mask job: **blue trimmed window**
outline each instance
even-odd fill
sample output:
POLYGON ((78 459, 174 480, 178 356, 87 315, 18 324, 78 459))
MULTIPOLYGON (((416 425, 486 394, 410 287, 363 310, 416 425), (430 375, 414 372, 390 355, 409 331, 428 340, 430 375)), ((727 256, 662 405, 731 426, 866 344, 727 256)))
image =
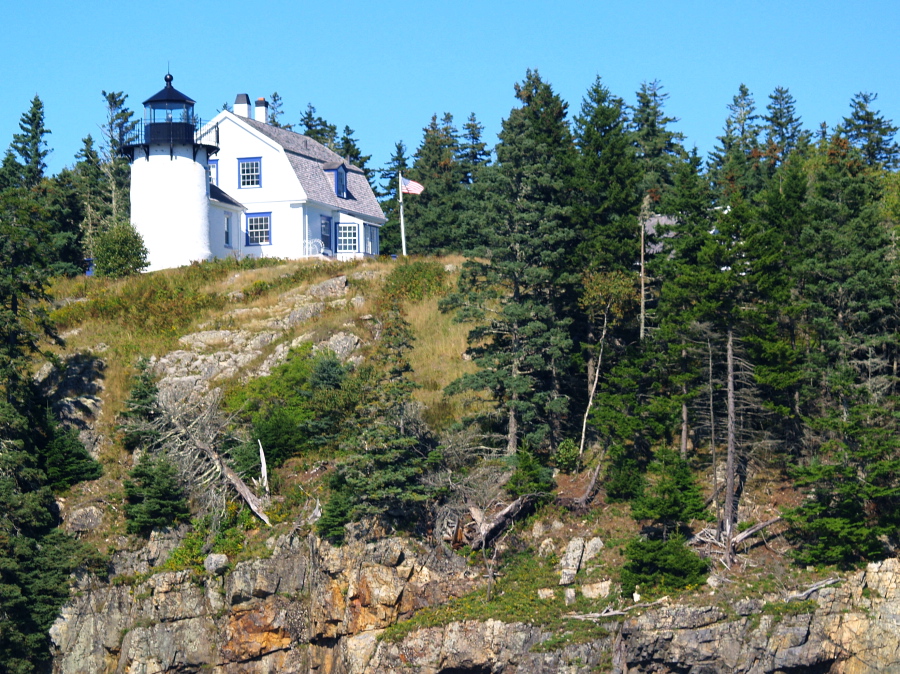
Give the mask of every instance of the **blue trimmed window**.
POLYGON ((332 218, 324 215, 320 218, 321 226, 321 238, 323 245, 323 249, 329 251, 328 254, 331 254, 332 248, 332 240, 331 236, 332 222, 332 218))
POLYGON ((232 217, 230 213, 226 213, 224 217, 225 218, 224 235, 224 243, 225 247, 231 248, 232 245, 231 232, 232 217))
POLYGON ((218 160, 209 160, 208 164, 209 166, 209 180, 210 184, 218 186, 218 160))
POLYGON ((338 240, 337 251, 340 253, 353 253, 358 252, 358 225, 355 223, 338 223, 338 240))
POLYGON ((347 198, 347 174, 346 169, 341 165, 335 172, 335 192, 338 197, 343 198, 347 198))
POLYGON ((248 213, 246 216, 246 246, 252 246, 271 245, 271 212, 265 213, 248 213))
POLYGON ((378 227, 368 224, 364 224, 364 244, 363 253, 374 255, 379 255, 379 231, 378 227))
POLYGON ((239 158, 238 161, 239 174, 238 179, 238 185, 240 189, 257 188, 261 187, 261 157, 251 157, 247 158, 239 158))

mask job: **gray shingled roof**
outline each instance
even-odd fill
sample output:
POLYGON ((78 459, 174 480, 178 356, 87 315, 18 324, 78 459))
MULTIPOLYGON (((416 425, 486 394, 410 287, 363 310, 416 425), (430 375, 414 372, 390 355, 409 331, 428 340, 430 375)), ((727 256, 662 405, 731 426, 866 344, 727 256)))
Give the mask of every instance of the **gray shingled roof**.
POLYGON ((302 186, 311 200, 364 216, 380 223, 386 219, 364 174, 359 168, 349 164, 337 154, 316 141, 301 134, 259 122, 255 120, 241 117, 240 119, 278 144, 282 147, 302 186), (326 173, 326 168, 333 170, 342 164, 347 168, 347 179, 348 199, 339 198, 334 191, 333 175, 326 173))
POLYGON ((245 207, 229 195, 216 185, 210 184, 209 188, 210 190, 210 198, 217 201, 243 209, 245 207))

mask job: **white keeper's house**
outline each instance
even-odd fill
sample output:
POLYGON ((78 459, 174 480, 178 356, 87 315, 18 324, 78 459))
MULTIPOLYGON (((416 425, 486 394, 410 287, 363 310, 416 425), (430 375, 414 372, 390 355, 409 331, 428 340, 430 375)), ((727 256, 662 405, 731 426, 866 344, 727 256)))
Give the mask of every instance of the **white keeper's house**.
POLYGON ((174 88, 171 75, 165 76, 165 88, 144 102, 144 120, 122 144, 131 162, 131 219, 149 251, 149 271, 186 265, 193 261, 234 256, 297 258, 319 256, 348 259, 379 254, 379 229, 386 219, 362 171, 319 143, 303 135, 267 124, 268 103, 259 98, 252 108, 248 95, 238 94, 232 112, 222 111, 206 123, 194 116, 194 101, 174 88))

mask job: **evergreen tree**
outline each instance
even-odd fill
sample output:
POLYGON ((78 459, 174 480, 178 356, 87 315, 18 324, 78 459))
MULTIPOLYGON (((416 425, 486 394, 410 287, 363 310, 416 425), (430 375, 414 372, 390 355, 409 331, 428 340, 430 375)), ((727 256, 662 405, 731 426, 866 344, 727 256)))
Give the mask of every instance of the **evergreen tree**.
POLYGON ((47 409, 43 431, 43 436, 39 453, 41 465, 45 474, 47 486, 54 491, 62 491, 80 482, 99 478, 102 473, 102 466, 93 459, 79 440, 77 431, 60 426, 47 409))
POLYGON ((137 534, 148 534, 152 529, 167 526, 180 521, 186 521, 190 515, 184 491, 178 480, 178 470, 164 457, 151 457, 149 453, 143 453, 136 467, 130 473, 130 479, 123 481, 127 502, 124 509, 127 521, 127 532, 137 534))
POLYGON ((74 179, 81 204, 82 220, 80 224, 83 246, 86 257, 94 258, 95 239, 103 230, 111 214, 108 186, 106 182, 100 156, 94 145, 93 137, 89 135, 83 139, 83 146, 76 155, 77 162, 74 169, 74 179))
POLYGON ((130 166, 127 159, 122 153, 124 147, 134 135, 138 122, 134 117, 134 113, 126 105, 127 95, 122 92, 111 92, 101 91, 106 105, 106 118, 102 128, 103 141, 100 149, 101 167, 106 178, 106 184, 110 223, 129 220, 130 215, 130 166))
POLYGON ((399 217, 398 173, 406 173, 408 166, 405 146, 402 141, 397 141, 394 152, 386 166, 379 171, 382 182, 381 197, 381 206, 386 218, 385 224, 381 226, 380 237, 380 248, 383 254, 398 254, 402 250, 399 217))
POLYGON ((491 154, 482 138, 484 127, 478 122, 474 112, 469 115, 463 127, 457 158, 462 170, 462 183, 470 185, 475 182, 482 168, 490 164, 491 154))
POLYGON ((483 212, 483 225, 488 243, 483 255, 466 261, 456 293, 443 306, 459 308, 457 319, 476 323, 469 335, 469 350, 480 369, 456 381, 449 390, 489 390, 506 418, 507 453, 515 454, 521 435, 539 446, 548 438, 553 446, 559 433, 559 422, 569 403, 561 392, 560 375, 572 346, 570 334, 571 319, 561 309, 563 296, 578 279, 567 270, 576 236, 571 223, 566 189, 571 173, 573 146, 566 119, 566 105, 536 73, 529 70, 524 81, 516 86, 516 96, 521 103, 504 122, 496 152, 498 163, 483 170, 478 186, 483 212))
POLYGON ((668 532, 674 530, 694 519, 702 519, 707 515, 704 498, 687 462, 670 449, 661 449, 648 467, 648 474, 653 478, 642 495, 635 500, 632 507, 632 515, 636 520, 649 519, 663 526, 663 538, 668 539, 668 532))
POLYGON ((818 151, 813 167, 806 207, 808 220, 795 247, 797 281, 805 311, 804 317, 811 342, 807 346, 807 387, 804 396, 827 409, 847 409, 854 404, 870 402, 870 397, 884 390, 893 376, 892 362, 895 349, 896 314, 893 275, 891 233, 881 220, 879 204, 882 182, 867 167, 845 137, 836 135, 818 151))
POLYGON ((31 356, 40 352, 42 339, 56 339, 55 329, 47 314, 45 289, 49 279, 50 246, 46 215, 33 193, 20 189, 0 192, 0 384, 10 405, 23 399, 26 381, 21 374, 27 371, 31 356))
POLYGON ((637 154, 643 173, 639 192, 650 195, 651 205, 659 203, 663 195, 674 183, 674 174, 679 163, 686 158, 686 153, 682 144, 684 139, 683 134, 671 131, 667 126, 678 121, 675 117, 666 116, 663 107, 670 94, 662 92, 663 87, 657 79, 650 82, 643 82, 637 94, 637 104, 633 111, 631 122, 631 129, 637 154))
POLYGON ((82 202, 80 198, 76 174, 70 169, 66 168, 54 177, 44 179, 39 188, 39 198, 45 208, 49 233, 50 258, 49 267, 52 275, 73 275, 82 273, 84 266, 83 240, 81 224, 83 220, 82 202))
POLYGON ((388 312, 383 318, 381 336, 371 360, 371 376, 363 401, 355 415, 359 434, 347 441, 348 456, 339 468, 339 478, 333 483, 334 495, 326 510, 329 515, 329 531, 334 535, 335 522, 330 521, 341 512, 346 513, 351 520, 373 515, 395 521, 414 521, 417 509, 425 499, 425 492, 418 479, 423 472, 425 453, 421 441, 410 424, 408 409, 414 384, 409 378, 410 366, 406 356, 413 339, 409 325, 398 312, 388 312))
POLYGON ((428 126, 423 129, 423 141, 415 153, 414 162, 407 176, 426 186, 424 193, 404 199, 407 243, 410 254, 433 254, 449 251, 461 252, 471 245, 465 221, 460 216, 463 175, 463 168, 457 160, 460 147, 457 128, 453 125, 453 116, 446 112, 439 123, 437 115, 433 115, 428 126))
POLYGON ((267 122, 270 125, 279 128, 283 128, 287 130, 292 130, 293 126, 290 124, 285 124, 280 121, 284 114, 282 109, 283 105, 283 100, 276 90, 276 92, 271 93, 268 111, 267 122))
POLYGON ((767 114, 762 118, 765 122, 764 130, 765 136, 765 152, 771 171, 783 164, 793 151, 808 141, 810 135, 803 130, 801 118, 796 115, 795 100, 787 88, 778 86, 769 97, 770 101, 767 105, 767 114))
POLYGON ((0 192, 12 188, 21 186, 23 181, 22 167, 16 159, 12 149, 7 149, 0 167, 0 192))
POLYGON ((55 337, 52 323, 47 319, 45 290, 53 251, 49 244, 50 230, 38 196, 33 190, 14 188, 0 192, 0 614, 3 618, 0 634, 0 659, 5 671, 27 674, 41 669, 49 656, 47 632, 63 602, 68 598, 68 575, 89 558, 84 547, 56 529, 55 505, 51 486, 61 490, 83 478, 96 477, 96 468, 72 434, 59 429, 47 414, 45 404, 34 392, 29 373, 34 355, 40 352, 42 340, 55 337))
POLYGON ((797 337, 805 331, 801 321, 803 303, 798 294, 797 264, 799 260, 795 250, 807 225, 806 203, 808 178, 802 157, 794 153, 775 171, 775 178, 760 196, 759 210, 748 231, 748 283, 752 287, 756 300, 745 308, 748 331, 744 339, 754 366, 754 375, 767 408, 774 413, 770 424, 780 424, 775 435, 783 442, 795 448, 802 437, 800 395, 804 373, 804 342, 797 337))
POLYGON ((375 175, 375 171, 367 166, 368 162, 371 160, 371 155, 363 155, 358 146, 357 141, 353 136, 354 130, 345 125, 339 143, 339 149, 336 151, 347 160, 351 164, 361 169, 371 187, 375 175))
POLYGON ((762 180, 760 159, 762 155, 758 138, 760 129, 754 100, 747 86, 741 83, 738 93, 728 107, 729 113, 727 118, 723 135, 718 138, 720 144, 710 153, 709 172, 718 194, 727 199, 733 193, 740 192, 747 196, 752 195, 762 187, 762 180))
POLYGON ((807 494, 807 498, 799 507, 785 511, 791 526, 791 538, 800 544, 794 555, 800 564, 834 564, 848 568, 860 562, 881 559, 889 553, 887 544, 895 544, 900 512, 900 463, 896 451, 896 422, 886 409, 871 405, 859 405, 848 410, 845 419, 836 414, 816 421, 817 431, 826 431, 831 438, 820 445, 808 463, 797 466, 793 471, 797 486, 807 494))
POLYGON ((315 140, 331 150, 336 151, 338 144, 337 127, 329 123, 321 117, 316 115, 316 109, 310 102, 306 110, 301 118, 300 123, 303 134, 315 140))
POLYGON ((28 188, 36 187, 43 179, 46 168, 45 158, 50 154, 44 137, 52 132, 45 127, 44 106, 39 96, 35 95, 31 102, 29 110, 21 116, 19 124, 20 133, 14 134, 11 149, 18 157, 20 166, 21 186, 28 188))
POLYGON ((900 146, 893 140, 899 128, 894 126, 890 120, 884 118, 878 110, 873 110, 872 106, 877 99, 877 93, 860 92, 851 99, 851 115, 844 118, 841 130, 852 146, 859 150, 868 166, 895 169, 900 165, 900 146))
POLYGON ((611 94, 598 77, 583 99, 580 114, 574 118, 574 140, 578 151, 572 183, 575 203, 574 219, 581 224, 578 266, 607 271, 630 271, 640 258, 639 242, 640 234, 637 216, 641 201, 639 189, 641 170, 636 159, 627 127, 627 119, 624 102, 611 94))
POLYGON ((148 448, 159 434, 149 428, 151 422, 159 417, 160 411, 157 401, 158 389, 149 368, 149 362, 143 357, 137 364, 137 373, 133 380, 130 394, 125 403, 125 408, 121 415, 119 429, 123 434, 123 445, 127 451, 134 451, 139 448, 148 448))

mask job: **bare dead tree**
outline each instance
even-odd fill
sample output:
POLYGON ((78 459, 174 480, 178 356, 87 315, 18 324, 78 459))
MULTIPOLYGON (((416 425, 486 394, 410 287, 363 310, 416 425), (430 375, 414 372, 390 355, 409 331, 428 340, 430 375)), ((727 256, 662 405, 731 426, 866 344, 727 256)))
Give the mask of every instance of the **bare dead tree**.
POLYGON ((265 524, 272 526, 265 512, 266 502, 258 496, 230 466, 218 447, 227 436, 227 420, 219 411, 221 393, 216 388, 202 400, 195 397, 179 395, 175 390, 163 388, 158 395, 159 416, 147 425, 155 433, 156 439, 149 451, 164 456, 175 465, 192 501, 200 506, 202 511, 221 514, 225 508, 227 501, 236 496, 243 500, 265 524))

